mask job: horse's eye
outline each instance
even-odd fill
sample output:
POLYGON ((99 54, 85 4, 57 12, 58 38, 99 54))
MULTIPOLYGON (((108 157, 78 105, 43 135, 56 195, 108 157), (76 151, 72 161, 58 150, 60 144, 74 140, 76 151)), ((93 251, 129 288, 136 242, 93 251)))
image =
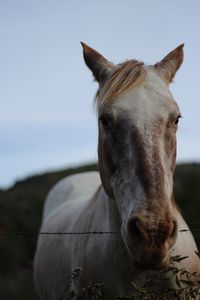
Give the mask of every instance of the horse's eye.
POLYGON ((110 126, 112 121, 112 117, 108 114, 102 114, 99 118, 100 123, 102 124, 105 129, 108 129, 110 126))
POLYGON ((181 115, 179 115, 176 120, 175 123, 177 125, 179 121, 179 120, 181 117, 181 115))

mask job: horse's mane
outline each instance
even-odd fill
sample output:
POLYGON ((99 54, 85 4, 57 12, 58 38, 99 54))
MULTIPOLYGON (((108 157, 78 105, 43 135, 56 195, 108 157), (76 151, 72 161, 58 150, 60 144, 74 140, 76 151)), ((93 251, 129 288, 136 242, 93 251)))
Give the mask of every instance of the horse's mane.
POLYGON ((116 66, 109 76, 105 83, 101 86, 100 84, 100 87, 97 93, 96 98, 98 109, 100 109, 106 104, 112 101, 113 101, 114 98, 128 89, 136 86, 143 82, 146 77, 146 70, 143 62, 140 62, 136 60, 129 60, 125 62, 116 66))

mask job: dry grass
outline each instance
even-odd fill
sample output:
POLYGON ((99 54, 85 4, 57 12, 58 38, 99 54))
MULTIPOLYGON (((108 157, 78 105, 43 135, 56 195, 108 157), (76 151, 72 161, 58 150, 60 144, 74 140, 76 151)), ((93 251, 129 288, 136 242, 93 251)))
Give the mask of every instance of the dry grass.
MULTIPOLYGON (((191 273, 184 269, 176 267, 178 263, 187 258, 188 257, 174 256, 171 260, 170 266, 168 270, 164 271, 155 277, 148 278, 144 285, 140 286, 134 282, 131 282, 130 284, 133 290, 132 295, 128 296, 115 296, 115 299, 122 300, 187 300, 200 300, 200 274, 196 272, 191 273), (166 273, 168 277, 174 276, 176 286, 173 288, 167 288, 160 291, 156 291, 151 288, 152 282, 156 280, 158 283, 164 280, 168 280, 166 273)), ((67 295, 67 290, 63 295, 60 300, 103 300, 106 294, 106 289, 108 286, 108 284, 103 282, 99 283, 94 283, 90 282, 87 286, 83 288, 77 293, 76 293, 74 288, 70 295, 67 295)), ((79 268, 72 273, 70 282, 72 287, 76 286, 78 280, 81 273, 81 269, 79 268)))

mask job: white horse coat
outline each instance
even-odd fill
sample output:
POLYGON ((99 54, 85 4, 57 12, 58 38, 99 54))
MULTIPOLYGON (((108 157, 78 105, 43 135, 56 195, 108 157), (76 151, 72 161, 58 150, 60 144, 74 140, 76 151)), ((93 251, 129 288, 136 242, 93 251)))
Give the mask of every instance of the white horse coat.
MULTIPOLYGON (((91 234, 85 235, 41 235, 39 237, 35 261, 35 278, 37 289, 41 299, 56 300, 61 299, 66 289, 77 289, 86 285, 91 279, 94 283, 101 282, 107 282, 109 287, 107 299, 112 299, 112 292, 114 289, 116 297, 134 293, 130 282, 135 281, 142 285, 150 274, 156 272, 134 270, 131 266, 123 241, 120 235, 120 229, 117 211, 115 205, 106 195, 101 184, 98 172, 90 172, 67 177, 60 181, 50 192, 45 203, 43 222, 41 228, 41 232, 59 232, 61 233, 97 231, 108 232, 116 232, 116 234, 95 235, 91 234), (70 277, 73 271, 80 267, 82 270, 76 286, 70 284, 70 277), (98 190, 98 198, 94 197, 98 190)), ((179 255, 184 256, 188 256, 188 259, 183 260, 179 266, 193 272, 199 264, 199 259, 195 253, 196 245, 190 231, 186 231, 178 234, 178 238, 172 252, 174 256, 179 255)), ((180 230, 185 229, 189 229, 179 212, 177 212, 178 226, 180 230)), ((172 279, 171 286, 174 287, 174 279, 172 279)))
MULTIPOLYGON (((34 276, 36 286, 40 299, 53 300, 65 299, 73 290, 77 297, 90 282, 97 283, 105 282, 107 286, 102 299, 111 300, 118 296, 137 295, 130 282, 135 282, 141 287, 149 277, 154 278, 168 268, 172 256, 189 256, 178 264, 178 268, 184 268, 191 272, 200 272, 200 266, 199 258, 195 253, 197 249, 194 239, 173 200, 173 176, 176 159, 176 133, 180 112, 178 106, 169 91, 168 86, 183 61, 183 44, 167 55, 163 60, 153 66, 146 66, 140 62, 132 60, 116 66, 107 60, 97 52, 83 43, 85 61, 99 83, 99 90, 97 94, 97 105, 99 120, 99 139, 98 148, 100 177, 97 172, 75 175, 64 179, 55 186, 49 194, 45 203, 43 218, 38 241, 34 265, 34 276), (81 268, 81 272, 75 283, 70 284, 71 273, 77 268, 81 268), (108 232, 104 234, 91 234, 96 231, 108 232)), ((167 288, 176 288, 175 277, 172 272, 165 274, 170 280, 153 280, 151 288, 157 291, 167 288)))

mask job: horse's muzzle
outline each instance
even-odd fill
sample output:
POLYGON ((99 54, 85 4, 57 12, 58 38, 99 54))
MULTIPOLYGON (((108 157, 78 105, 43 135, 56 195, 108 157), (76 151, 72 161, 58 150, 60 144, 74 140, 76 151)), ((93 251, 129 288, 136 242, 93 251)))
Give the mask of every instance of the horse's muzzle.
POLYGON ((138 215, 133 215, 129 218, 126 229, 125 240, 127 246, 130 254, 131 254, 134 265, 138 268, 145 269, 165 269, 168 267, 169 263, 170 250, 174 244, 176 240, 177 234, 177 222, 173 219, 167 220, 163 218, 162 220, 155 217, 150 217, 143 214, 136 214, 138 215))

